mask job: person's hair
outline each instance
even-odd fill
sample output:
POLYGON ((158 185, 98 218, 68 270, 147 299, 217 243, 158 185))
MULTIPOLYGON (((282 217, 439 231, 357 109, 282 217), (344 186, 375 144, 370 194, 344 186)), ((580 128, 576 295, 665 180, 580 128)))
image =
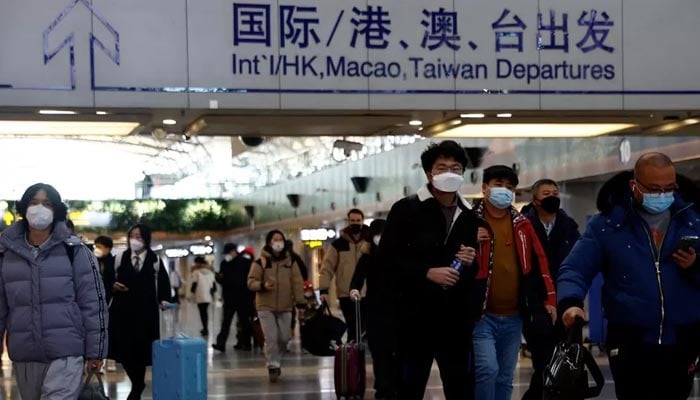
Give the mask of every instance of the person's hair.
POLYGON ((635 164, 634 169, 634 173, 635 177, 639 174, 640 170, 645 167, 650 166, 658 168, 673 166, 672 160, 665 154, 658 152, 650 152, 644 154, 639 157, 635 164))
POLYGON ((230 243, 226 243, 223 248, 223 254, 228 254, 232 252, 233 251, 237 251, 238 245, 235 243, 228 242, 230 243))
MULTIPOLYGON (((129 228, 127 235, 127 244, 132 232, 137 228, 140 230, 141 237, 144 242, 144 246, 146 249, 150 249, 151 245, 152 232, 151 228, 144 224, 138 223, 129 228)), ((130 249, 130 244, 128 244, 128 245, 130 249)))
POLYGON ((43 183, 37 183, 27 188, 16 206, 18 213, 24 217, 23 223, 27 225, 26 218, 26 213, 30 203, 38 191, 42 190, 46 193, 47 197, 51 202, 53 207, 53 223, 67 220, 67 207, 63 202, 59 193, 53 186, 43 183))
POLYGON ((286 244, 286 238, 284 234, 279 230, 274 229, 274 230, 269 231, 267 235, 266 236, 265 244, 268 245, 270 245, 272 238, 276 233, 280 234, 285 242, 286 244))
POLYGON ((197 264, 207 264, 206 259, 202 256, 196 256, 194 259, 194 263, 197 264))
POLYGON ((559 185, 555 181, 551 179, 545 178, 546 179, 541 179, 537 181, 532 185, 531 190, 531 194, 533 198, 535 197, 538 192, 540 187, 544 185, 550 185, 554 186, 558 189, 559 189, 559 185))
POLYGON ((461 164, 463 169, 466 169, 468 163, 468 159, 464 148, 454 141, 450 140, 446 140, 439 143, 440 144, 431 143, 421 155, 421 162, 424 172, 429 173, 437 160, 440 157, 453 159, 461 164))
POLYGON ((94 240, 94 244, 99 244, 104 246, 110 249, 113 248, 113 241, 110 237, 104 236, 99 236, 94 240))
POLYGON ((357 214, 361 215, 364 220, 364 214, 360 209, 354 208, 350 210, 349 210, 347 214, 348 219, 349 218, 351 214, 357 214))
POLYGON ((510 167, 503 165, 495 165, 484 169, 483 174, 483 183, 487 183, 494 179, 501 180, 505 180, 517 188, 519 181, 517 174, 510 167))

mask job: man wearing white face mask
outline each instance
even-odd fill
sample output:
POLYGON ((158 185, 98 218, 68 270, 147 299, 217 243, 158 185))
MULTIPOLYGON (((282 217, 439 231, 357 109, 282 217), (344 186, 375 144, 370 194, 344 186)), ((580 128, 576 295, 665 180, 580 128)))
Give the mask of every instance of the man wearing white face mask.
POLYGON ((483 304, 484 316, 475 326, 473 335, 476 372, 476 400, 511 400, 513 381, 520 345, 521 333, 524 319, 542 321, 553 326, 556 320, 556 298, 545 252, 530 221, 513 207, 514 192, 520 180, 511 168, 501 164, 484 169, 482 189, 485 198, 475 203, 475 212, 488 223, 488 235, 480 237, 481 243, 480 265, 487 265, 490 272, 485 280, 488 294, 483 304))
POLYGON ((402 400, 418 400, 423 398, 433 361, 437 361, 446 400, 473 399, 474 391, 471 363, 471 335, 474 321, 479 319, 482 293, 474 285, 476 276, 482 274, 475 263, 478 227, 481 223, 459 192, 464 170, 468 162, 464 149, 455 141, 444 141, 438 144, 432 144, 421 154, 421 163, 428 182, 416 194, 400 200, 393 205, 387 219, 386 227, 379 243, 378 261, 374 264, 387 279, 383 284, 383 318, 397 349, 398 398, 402 400))

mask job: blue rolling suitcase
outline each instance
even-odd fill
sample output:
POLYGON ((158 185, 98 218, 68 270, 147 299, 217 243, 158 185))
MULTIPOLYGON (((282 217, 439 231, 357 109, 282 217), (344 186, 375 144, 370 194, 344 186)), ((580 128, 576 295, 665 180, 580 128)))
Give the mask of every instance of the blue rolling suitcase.
MULTIPOLYGON (((201 338, 191 338, 181 335, 152 342, 152 387, 154 400, 207 400, 207 342, 201 338)), ((171 313, 175 311, 164 311, 164 313, 171 313)))

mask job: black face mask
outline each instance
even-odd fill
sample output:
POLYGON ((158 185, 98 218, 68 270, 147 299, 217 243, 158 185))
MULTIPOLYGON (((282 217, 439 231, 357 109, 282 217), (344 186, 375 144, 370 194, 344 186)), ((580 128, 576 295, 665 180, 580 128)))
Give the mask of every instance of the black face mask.
POLYGON ((557 212, 559 210, 560 206, 560 198, 553 196, 549 196, 547 197, 546 197, 540 201, 542 209, 548 213, 553 214, 557 212))
POLYGON ((356 235, 361 233, 362 227, 362 225, 360 224, 351 224, 350 227, 350 231, 354 234, 356 235))

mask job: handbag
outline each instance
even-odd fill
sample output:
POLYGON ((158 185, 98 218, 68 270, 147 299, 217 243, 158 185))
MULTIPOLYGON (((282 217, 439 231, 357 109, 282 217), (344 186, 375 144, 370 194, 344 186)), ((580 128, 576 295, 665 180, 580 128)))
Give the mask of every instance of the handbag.
POLYGON ((97 373, 96 371, 89 371, 86 376, 85 380, 82 386, 78 400, 109 400, 109 398, 106 394, 104 390, 102 379, 97 373), (97 378, 97 382, 92 382, 93 375, 97 378))
POLYGON ((312 354, 318 356, 335 356, 336 349, 342 343, 341 339, 346 329, 346 324, 340 319, 333 316, 327 303, 323 302, 319 308, 310 318, 303 320, 300 329, 302 347, 312 354))
POLYGON ((582 335, 583 319, 577 318, 575 324, 570 328, 567 340, 560 343, 556 346, 553 356, 544 373, 544 388, 543 399, 548 400, 578 400, 597 397, 602 390, 604 383, 604 377, 599 367, 590 353, 582 344, 582 335), (595 382, 595 386, 589 387, 587 370, 591 374, 595 382))

